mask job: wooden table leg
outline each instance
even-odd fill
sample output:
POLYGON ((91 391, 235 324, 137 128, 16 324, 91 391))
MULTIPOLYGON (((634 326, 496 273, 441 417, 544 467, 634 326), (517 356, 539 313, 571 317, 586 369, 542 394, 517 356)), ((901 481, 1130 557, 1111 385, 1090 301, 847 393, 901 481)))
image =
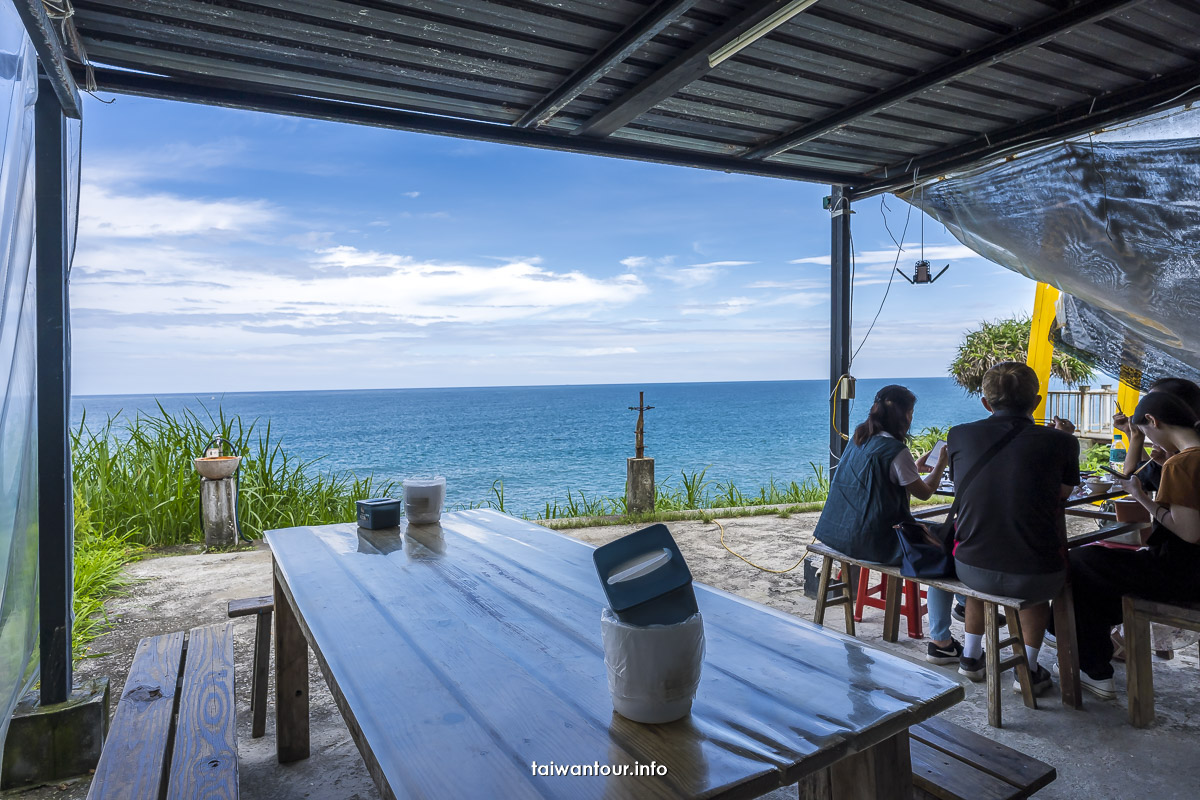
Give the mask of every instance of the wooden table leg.
POLYGON ((912 771, 908 731, 905 730, 864 751, 848 756, 830 767, 830 800, 913 800, 912 771))
POLYGON ((1079 660, 1072 590, 1069 580, 1053 603, 1053 608, 1059 670, 1059 679, 1063 704, 1074 709, 1082 708, 1082 690, 1079 678, 1079 660))
POLYGON ((1135 612, 1131 598, 1127 597, 1123 599, 1125 656, 1127 677, 1127 692, 1129 720, 1134 727, 1143 728, 1153 724, 1155 718, 1151 655, 1151 636, 1149 618, 1135 612))
POLYGON ((260 738, 265 734, 267 690, 268 684, 273 612, 265 611, 256 614, 255 648, 253 656, 252 681, 252 738, 260 738))
POLYGON ((308 645, 281 582, 277 567, 274 572, 274 600, 276 679, 276 747, 278 763, 288 763, 308 758, 310 749, 309 732, 309 698, 308 645))

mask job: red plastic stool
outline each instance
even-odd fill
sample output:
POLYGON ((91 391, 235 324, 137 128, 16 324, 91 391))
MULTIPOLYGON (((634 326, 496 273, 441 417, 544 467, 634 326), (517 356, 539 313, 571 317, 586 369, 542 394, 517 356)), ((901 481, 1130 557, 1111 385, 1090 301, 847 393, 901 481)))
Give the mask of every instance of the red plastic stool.
MULTIPOLYGON (((904 580, 902 586, 902 597, 899 614, 908 620, 908 638, 923 639, 922 618, 928 607, 920 602, 926 597, 926 591, 916 582, 904 580)), ((859 570, 854 618, 856 622, 862 622, 863 607, 886 609, 886 599, 885 594, 886 582, 881 574, 879 583, 874 586, 868 586, 870 571, 864 567, 859 570)))

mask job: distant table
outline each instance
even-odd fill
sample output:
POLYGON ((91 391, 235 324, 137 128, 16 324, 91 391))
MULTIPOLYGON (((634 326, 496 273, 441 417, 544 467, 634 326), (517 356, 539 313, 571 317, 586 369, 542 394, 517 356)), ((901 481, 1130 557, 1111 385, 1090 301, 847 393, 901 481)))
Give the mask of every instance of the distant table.
POLYGON ((444 514, 442 524, 370 532, 349 524, 267 531, 275 576, 277 758, 284 763, 309 757, 307 652, 309 647, 383 797, 731 798, 756 796, 798 782, 801 797, 896 798, 912 796, 908 728, 960 702, 965 693, 958 681, 795 617, 696 583, 708 643, 702 681, 691 717, 658 727, 631 722, 613 713, 599 635, 603 594, 591 560, 592 547, 536 525, 486 509, 444 514), (552 775, 558 768, 593 775, 552 775), (593 773, 628 769, 624 777, 593 773))
MULTIPOLYGON (((1089 494, 1073 495, 1063 504, 1066 509, 1095 503, 1126 496, 1126 492, 1118 490, 1097 494, 1089 494)), ((935 495, 950 497, 955 497, 955 487, 950 482, 944 482, 933 491, 935 495)))

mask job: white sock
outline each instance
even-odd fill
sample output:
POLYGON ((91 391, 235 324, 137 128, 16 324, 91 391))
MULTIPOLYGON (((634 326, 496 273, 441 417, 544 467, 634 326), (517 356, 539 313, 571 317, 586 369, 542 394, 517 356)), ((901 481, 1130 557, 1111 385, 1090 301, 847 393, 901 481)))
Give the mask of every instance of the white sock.
POLYGON ((1038 658, 1040 650, 1040 647, 1036 648, 1026 644, 1025 647, 1029 668, 1032 672, 1036 672, 1038 668, 1038 658))
POLYGON ((983 634, 977 634, 965 633, 963 647, 963 655, 965 658, 972 659, 980 657, 983 651, 983 634))

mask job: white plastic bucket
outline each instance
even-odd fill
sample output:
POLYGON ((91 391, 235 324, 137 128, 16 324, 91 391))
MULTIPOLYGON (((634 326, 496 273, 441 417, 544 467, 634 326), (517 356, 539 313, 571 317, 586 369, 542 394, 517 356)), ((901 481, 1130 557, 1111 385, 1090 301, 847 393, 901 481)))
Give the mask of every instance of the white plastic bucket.
POLYGON ((634 626, 621 621, 606 607, 601 618, 602 637, 610 691, 614 708, 620 715, 637 722, 657 724, 674 721, 689 714, 700 680, 705 648, 702 614, 697 613, 682 622, 671 625, 634 626))
POLYGON ((403 488, 405 515, 410 524, 431 524, 439 521, 445 498, 446 481, 442 475, 432 477, 418 477, 408 478, 403 481, 403 488))

